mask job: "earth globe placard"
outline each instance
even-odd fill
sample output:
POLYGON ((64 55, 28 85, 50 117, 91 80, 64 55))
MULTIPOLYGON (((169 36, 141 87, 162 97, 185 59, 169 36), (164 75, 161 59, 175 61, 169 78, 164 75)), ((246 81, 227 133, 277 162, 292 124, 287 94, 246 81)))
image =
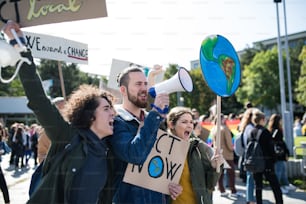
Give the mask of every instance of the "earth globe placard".
POLYGON ((235 93, 238 88, 240 84, 241 76, 241 72, 239 59, 237 54, 234 48, 230 42, 224 37, 220 35, 212 35, 205 38, 202 42, 200 52, 200 61, 202 73, 204 79, 208 85, 211 90, 218 95, 222 97, 226 97, 230 96, 235 93))

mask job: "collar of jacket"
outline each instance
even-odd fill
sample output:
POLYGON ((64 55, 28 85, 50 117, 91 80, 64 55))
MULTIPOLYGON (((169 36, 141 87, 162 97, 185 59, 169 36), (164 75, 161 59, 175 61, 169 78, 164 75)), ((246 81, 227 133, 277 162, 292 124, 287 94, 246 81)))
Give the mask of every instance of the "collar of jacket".
MULTIPOLYGON (((123 108, 122 105, 116 105, 114 106, 117 114, 118 115, 126 121, 130 121, 135 120, 139 123, 141 122, 133 115, 128 111, 123 108)), ((145 111, 145 110, 143 110, 146 118, 147 114, 148 116, 148 112, 145 111)))

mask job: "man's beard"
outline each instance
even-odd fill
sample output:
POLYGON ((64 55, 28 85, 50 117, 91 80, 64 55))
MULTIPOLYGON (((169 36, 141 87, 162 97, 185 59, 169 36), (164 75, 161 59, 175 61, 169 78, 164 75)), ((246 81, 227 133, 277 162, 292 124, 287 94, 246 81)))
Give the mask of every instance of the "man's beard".
POLYGON ((130 91, 127 91, 128 100, 137 107, 140 108, 146 108, 147 106, 147 101, 143 102, 137 99, 139 98, 137 97, 139 94, 142 94, 142 92, 136 95, 136 97, 132 95, 128 92, 130 91))

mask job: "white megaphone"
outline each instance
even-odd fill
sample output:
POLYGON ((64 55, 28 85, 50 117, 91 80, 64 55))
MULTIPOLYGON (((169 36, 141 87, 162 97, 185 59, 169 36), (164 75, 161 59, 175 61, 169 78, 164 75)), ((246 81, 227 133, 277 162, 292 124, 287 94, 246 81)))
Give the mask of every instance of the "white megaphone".
POLYGON ((13 29, 11 30, 15 38, 19 45, 19 47, 17 48, 15 48, 8 44, 4 39, 0 39, 0 81, 4 83, 9 83, 16 77, 21 66, 24 61, 30 65, 31 63, 31 61, 26 58, 21 56, 19 52, 26 51, 26 47, 22 45, 22 44, 19 39, 19 38, 16 33, 13 29), (15 72, 11 78, 7 80, 2 78, 2 68, 4 68, 10 66, 14 66, 16 65, 17 67, 15 71, 15 72))
POLYGON ((149 94, 154 98, 160 93, 168 93, 168 94, 176 92, 184 91, 191 92, 193 89, 193 83, 188 71, 183 67, 180 67, 178 71, 174 76, 167 80, 157 84, 149 89, 149 94))
POLYGON ((0 66, 3 67, 11 66, 15 66, 17 62, 21 59, 20 53, 13 47, 5 42, 4 40, 0 40, 0 66))
POLYGON ((18 50, 5 42, 6 41, 0 40, 0 81, 4 83, 10 83, 17 75, 21 65, 24 62, 31 64, 31 63, 28 59, 21 56, 18 50), (13 75, 10 79, 3 79, 2 76, 2 68, 4 68, 10 66, 14 66, 16 65, 17 67, 14 74, 13 75))

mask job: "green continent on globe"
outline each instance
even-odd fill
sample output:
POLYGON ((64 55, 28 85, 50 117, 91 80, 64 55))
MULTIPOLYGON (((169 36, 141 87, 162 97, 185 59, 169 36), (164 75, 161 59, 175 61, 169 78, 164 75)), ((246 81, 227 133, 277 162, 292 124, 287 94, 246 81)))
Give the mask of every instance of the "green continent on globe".
POLYGON ((218 39, 217 40, 217 36, 212 36, 214 37, 205 38, 207 39, 203 40, 201 48, 202 50, 202 52, 204 56, 208 61, 212 61, 217 62, 217 58, 216 60, 213 56, 213 51, 218 39))

